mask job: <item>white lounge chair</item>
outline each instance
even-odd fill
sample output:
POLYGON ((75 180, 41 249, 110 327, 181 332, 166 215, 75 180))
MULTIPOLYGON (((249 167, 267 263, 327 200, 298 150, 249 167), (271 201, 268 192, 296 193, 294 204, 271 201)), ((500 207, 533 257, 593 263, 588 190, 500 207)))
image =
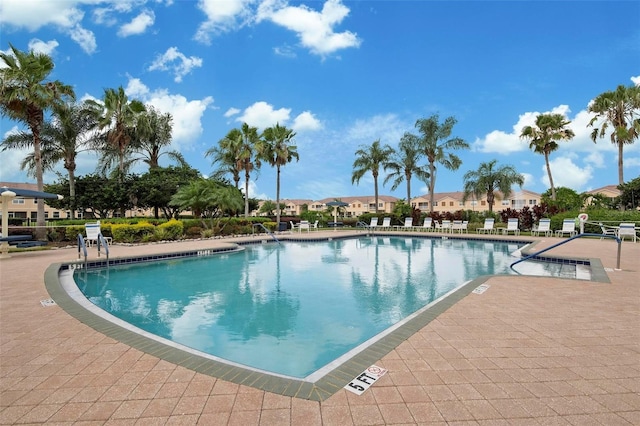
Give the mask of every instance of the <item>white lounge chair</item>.
POLYGON ((635 243, 637 239, 637 236, 634 223, 620 223, 620 225, 618 229, 618 237, 622 240, 623 240, 628 237, 635 243))
POLYGON ((612 227, 607 227, 602 223, 600 221, 599 225, 601 229, 602 235, 601 240, 603 240, 605 235, 606 236, 617 236, 617 232, 616 228, 612 227))
POLYGON ((311 224, 311 229, 318 230, 319 228, 319 222, 317 219, 312 226, 311 224))
POLYGON ((297 228, 298 230, 299 224, 296 224, 292 221, 290 221, 291 229, 293 231, 295 231, 297 228))
POLYGON ((481 228, 476 228, 476 232, 479 233, 485 233, 492 234, 494 231, 494 227, 495 219, 491 218, 486 218, 484 222, 484 226, 481 228))
POLYGON ((394 227, 397 228, 399 230, 412 230, 413 228, 413 218, 411 217, 406 217, 404 223, 404 225, 394 227))
POLYGON ((502 234, 505 235, 509 235, 510 231, 514 233, 514 235, 519 235, 520 233, 519 226, 519 222, 518 218, 509 218, 507 224, 507 228, 502 228, 502 234))
POLYGON ((418 230, 423 230, 428 232, 433 230, 433 221, 431 217, 427 217, 424 219, 423 226, 418 230))
POLYGON ((450 233, 452 233, 452 224, 451 220, 442 220, 442 223, 440 229, 441 232, 450 233))
POLYGON ((454 220, 452 224, 452 232, 457 232, 461 234, 463 233, 467 233, 468 231, 468 221, 454 220))
POLYGON ((542 233, 544 233, 544 235, 548 237, 552 235, 551 224, 551 220, 547 218, 542 218, 541 220, 540 218, 538 225, 533 227, 532 231, 532 235, 538 236, 542 233))
POLYGON ((578 234, 575 228, 575 219, 564 219, 563 222, 563 226, 561 230, 557 230, 555 233, 556 237, 564 236, 564 234, 568 234, 570 237, 578 234))
POLYGON ((368 226, 370 228, 376 228, 378 225, 378 217, 372 217, 368 226))
MULTIPOLYGON (((86 236, 84 240, 86 246, 90 247, 94 244, 98 244, 99 237, 101 234, 100 221, 93 223, 85 223, 85 232, 86 236)), ((107 244, 111 244, 113 238, 102 236, 107 244)))
POLYGON ((384 217, 383 219, 383 223, 380 225, 377 226, 383 230, 386 230, 391 229, 391 218, 389 217, 384 217))

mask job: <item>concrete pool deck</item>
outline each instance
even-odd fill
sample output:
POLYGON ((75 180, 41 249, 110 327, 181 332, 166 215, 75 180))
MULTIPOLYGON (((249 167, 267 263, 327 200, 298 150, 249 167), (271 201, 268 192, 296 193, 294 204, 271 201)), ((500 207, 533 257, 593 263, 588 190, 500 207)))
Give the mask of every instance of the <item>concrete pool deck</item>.
MULTIPOLYGON (((284 396, 208 376, 161 359, 114 340, 84 324, 56 305, 44 307, 40 302, 50 297, 44 285, 44 271, 53 263, 77 260, 77 248, 15 254, 0 261, 0 424, 169 424, 414 424, 640 424, 640 244, 623 242, 621 270, 615 272, 616 244, 612 240, 579 239, 545 253, 550 256, 599 258, 607 271, 611 284, 552 278, 501 276, 489 278, 487 292, 466 296, 375 363, 390 371, 360 397, 342 389, 322 402, 284 396)), ((111 258, 214 247, 234 239, 224 239, 132 246, 112 245, 111 258)), ((560 238, 500 237, 498 238, 537 240, 540 248, 560 242, 560 238)), ((295 238, 342 235, 344 231, 296 234, 295 238)), ((89 257, 95 259, 95 247, 89 257)))

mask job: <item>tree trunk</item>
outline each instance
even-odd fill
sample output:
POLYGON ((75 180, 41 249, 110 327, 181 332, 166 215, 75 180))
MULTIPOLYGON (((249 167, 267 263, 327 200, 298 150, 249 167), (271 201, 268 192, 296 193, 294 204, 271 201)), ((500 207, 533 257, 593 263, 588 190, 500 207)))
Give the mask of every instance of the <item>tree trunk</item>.
POLYGON ((624 146, 623 142, 619 141, 618 142, 618 171, 619 185, 623 185, 624 184, 623 171, 623 146, 624 146))
POLYGON ((375 173, 373 174, 374 180, 374 191, 375 207, 375 211, 377 215, 379 211, 378 208, 379 203, 378 200, 378 184, 377 173, 375 173))
POLYGON ((276 165, 277 171, 277 175, 276 196, 276 229, 279 229, 280 217, 281 217, 280 202, 280 165, 276 165))
MULTIPOLYGON (((33 137, 35 170, 37 189, 38 191, 43 192, 44 191, 42 159, 41 152, 40 129, 43 115, 41 111, 37 111, 29 118, 29 126, 32 132, 33 137)), ((36 225, 35 236, 36 240, 42 241, 46 241, 45 215, 44 202, 41 198, 37 203, 36 225)))
POLYGON ((434 213, 434 202, 435 196, 434 198, 435 180, 436 179, 435 172, 435 167, 434 163, 430 159, 429 166, 430 174, 429 181, 430 205, 430 213, 434 213))
POLYGON ((551 190, 552 200, 556 201, 556 193, 554 185, 549 161, 548 154, 546 151, 545 153, 544 153, 546 166, 551 190))
POLYGON ((246 168, 245 175, 245 210, 244 214, 245 218, 249 218, 249 199, 248 195, 249 181, 250 175, 247 169, 246 168))

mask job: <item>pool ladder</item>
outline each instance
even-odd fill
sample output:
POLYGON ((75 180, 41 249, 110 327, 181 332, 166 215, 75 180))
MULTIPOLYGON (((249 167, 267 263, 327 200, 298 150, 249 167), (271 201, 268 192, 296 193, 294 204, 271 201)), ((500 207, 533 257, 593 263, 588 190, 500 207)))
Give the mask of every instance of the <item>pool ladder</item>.
POLYGON ((261 228, 277 242, 280 243, 280 242, 271 231, 270 231, 261 223, 257 223, 253 224, 253 228, 255 228, 257 226, 261 228))
MULTIPOLYGON (((83 235, 79 233, 77 236, 78 248, 78 259, 82 258, 81 257, 81 249, 84 256, 84 260, 86 265, 88 254, 87 248, 86 246, 83 235)), ((98 257, 100 257, 101 251, 101 246, 103 246, 107 259, 107 265, 109 258, 109 248, 107 243, 103 235, 99 232, 97 242, 98 257)))
POLYGON ((617 257, 616 269, 620 270, 621 240, 616 236, 599 234, 591 233, 584 233, 573 236, 568 239, 555 244, 537 252, 529 255, 512 263, 509 267, 516 272, 518 272, 513 269, 514 265, 519 263, 535 257, 542 253, 581 237, 590 237, 613 238, 618 242, 617 257))

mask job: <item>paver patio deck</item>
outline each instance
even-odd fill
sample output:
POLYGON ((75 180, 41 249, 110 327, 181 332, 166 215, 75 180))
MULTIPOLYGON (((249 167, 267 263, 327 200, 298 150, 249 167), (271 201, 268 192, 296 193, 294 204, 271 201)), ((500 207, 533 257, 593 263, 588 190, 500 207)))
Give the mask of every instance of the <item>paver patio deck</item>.
MULTIPOLYGON (((616 265, 616 244, 612 240, 580 239, 551 250, 548 255, 600 258, 612 283, 598 283, 565 279, 516 276, 494 276, 486 282, 490 287, 485 293, 468 295, 376 363, 390 371, 361 396, 342 390, 322 402, 286 397, 210 377, 160 359, 109 338, 75 319, 58 306, 43 306, 39 301, 50 298, 43 283, 44 270, 52 263, 76 260, 77 248, 15 254, 0 261, 0 424, 128 424, 280 425, 461 424, 474 425, 603 424, 640 424, 640 244, 625 242, 622 246, 621 270, 612 270, 616 265)), ((110 248, 112 257, 212 247, 224 239, 134 246, 115 245, 110 248)), ((543 248, 560 240, 555 238, 535 238, 543 248)))

